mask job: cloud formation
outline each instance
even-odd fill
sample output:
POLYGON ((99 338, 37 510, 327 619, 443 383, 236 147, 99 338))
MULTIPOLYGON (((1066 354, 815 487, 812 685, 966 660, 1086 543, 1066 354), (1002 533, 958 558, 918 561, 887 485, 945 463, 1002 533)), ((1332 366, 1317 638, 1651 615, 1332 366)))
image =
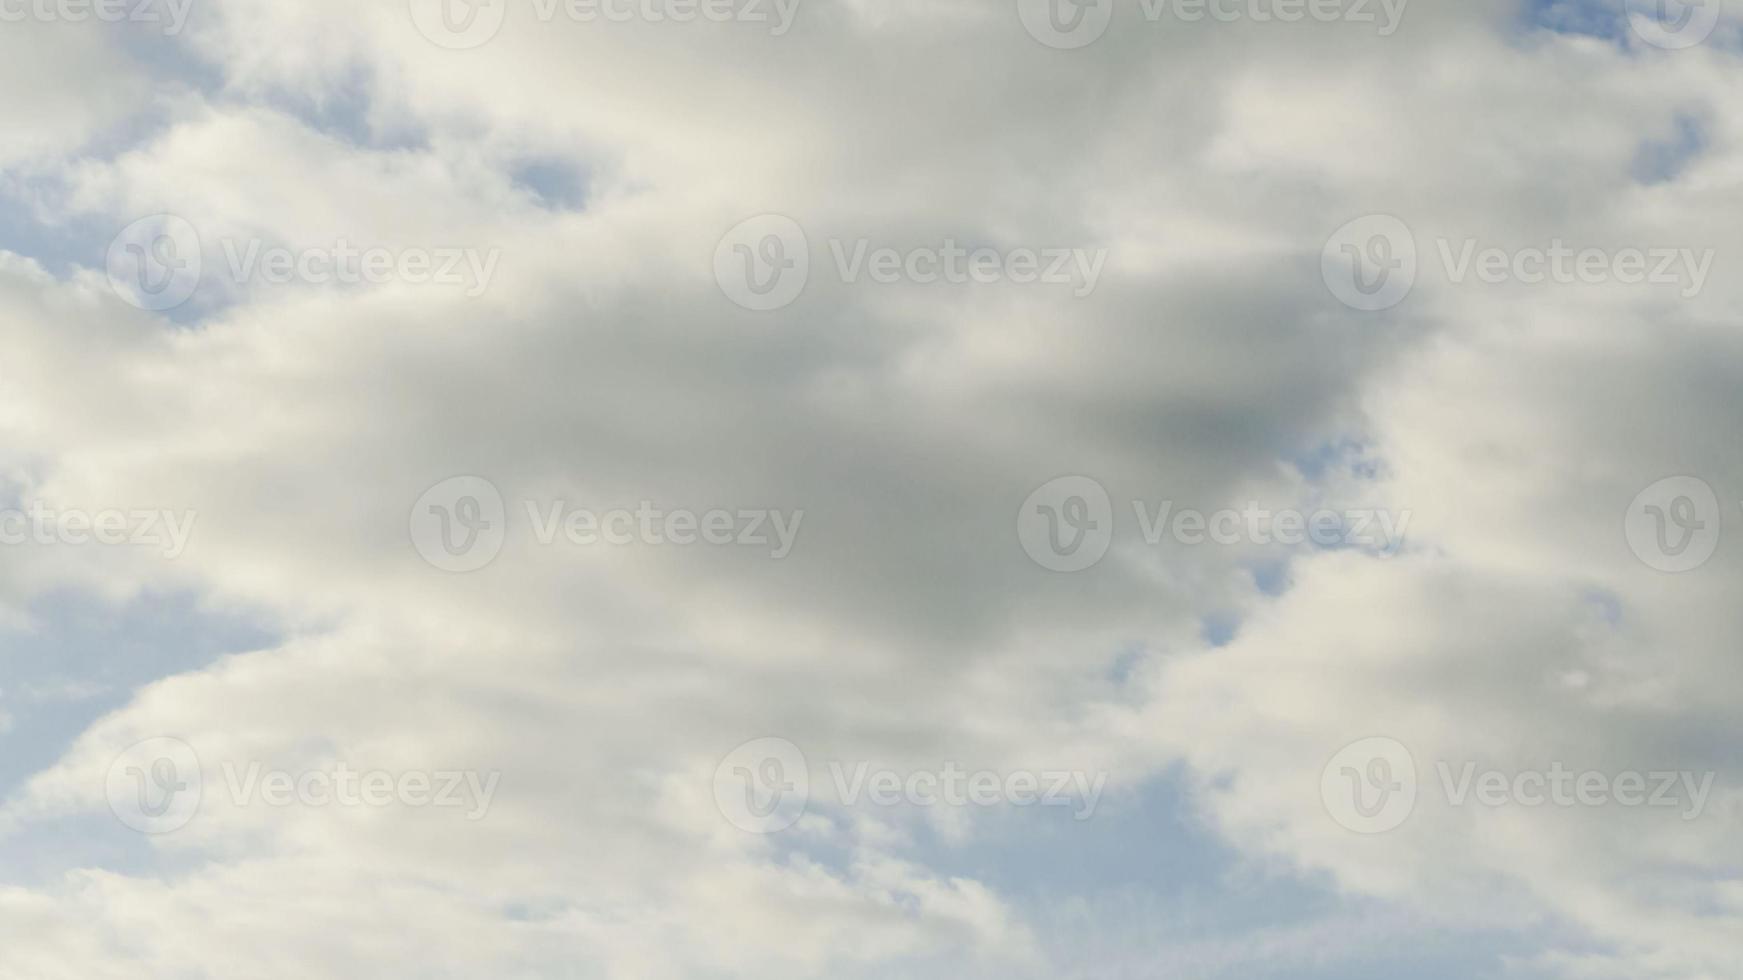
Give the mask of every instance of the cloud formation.
MULTIPOLYGON (((528 0, 469 28, 413 3, 194 4, 182 30, 31 18, 4 28, 0 265, 0 506, 198 515, 179 553, 32 538, 0 549, 0 611, 22 637, 49 633, 44 604, 73 593, 103 616, 179 594, 262 625, 271 641, 116 690, 120 706, 55 737, 52 761, 6 789, 0 849, 48 853, 0 885, 0 977, 555 976, 1339 976, 1722 977, 1742 959, 1737 738, 1740 452, 1739 225, 1728 202, 1743 172, 1735 23, 1680 51, 1539 3, 1408 4, 1389 34, 1358 18, 1260 19, 1250 3, 1196 23, 1111 3, 1105 32, 1076 48, 1047 43, 1012 2, 821 0, 724 19, 581 18, 528 0), (1648 806, 1478 806, 1446 800, 1436 766, 1712 774, 1700 817, 1648 806), (829 761, 881 770, 1105 773, 1097 811, 841 800, 829 761), (227 789, 223 770, 498 773, 487 814, 434 806, 275 805, 227 789), (1454 279, 1439 256, 1479 248, 1711 251, 1711 272, 1692 296, 1682 284, 1454 279), (1146 534, 1142 513, 1175 510, 1409 515, 1397 550, 1243 533, 1224 543, 1146 534), (1417 769, 1415 809, 1389 833, 1355 833, 1327 812, 1326 766, 1347 744, 1379 735, 1408 748, 1417 769), (805 812, 778 833, 747 833, 721 811, 716 775, 736 746, 774 736, 796 745, 812 768, 805 812), (115 820, 117 759, 138 742, 169 737, 197 756, 203 796, 185 825, 143 835, 115 820), (1027 548, 1018 516, 1050 480, 1075 474, 1106 491, 1106 553, 1078 572, 1044 568, 1027 548), (748 309, 717 276, 732 228, 773 213, 802 230, 810 274, 786 302, 748 309), (1417 259, 1409 292, 1383 311, 1352 310, 1325 282, 1329 262, 1401 262, 1395 252, 1327 248, 1340 226, 1379 213, 1401 221, 1417 259), (1649 487, 1682 475, 1713 488, 1718 513, 1666 511, 1665 533, 1725 533, 1696 569, 1660 570, 1626 530, 1649 487), (831 243, 847 251, 987 250, 1001 259, 983 281, 840 275, 831 243), (154 311, 114 287, 117 253, 127 274, 200 270, 185 302, 154 311), (1022 281, 1012 254, 1103 254, 1094 283, 1022 281), (436 568, 419 546, 471 529, 500 549, 470 570, 436 568), (122 228, 168 214, 193 231, 176 251, 111 249, 122 228), (447 251, 498 257, 469 281, 408 274, 404 256, 447 251), (346 248, 394 256, 382 278, 311 274, 346 248), (660 511, 611 538, 541 518, 660 511), (756 515, 802 515, 780 548, 740 545, 756 515), (1188 884, 1134 871, 1198 850, 1188 884), (238 270, 242 254, 290 256, 285 277, 238 270), (461 476, 479 513, 426 494, 461 476)), ((0 685, 0 719, 51 698, 20 668, 0 685)), ((793 259, 758 235, 744 261, 793 259)))

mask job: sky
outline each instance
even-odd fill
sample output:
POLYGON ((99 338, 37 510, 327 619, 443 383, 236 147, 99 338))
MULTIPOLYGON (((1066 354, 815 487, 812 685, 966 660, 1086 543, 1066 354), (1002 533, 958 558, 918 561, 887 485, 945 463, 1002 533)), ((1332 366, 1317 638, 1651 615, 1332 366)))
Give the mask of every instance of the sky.
POLYGON ((1743 436, 1743 9, 1713 0, 977 0, 0 0, 0 741, 0 980, 335 977, 656 980, 872 978, 1720 980, 1743 975, 1743 436))

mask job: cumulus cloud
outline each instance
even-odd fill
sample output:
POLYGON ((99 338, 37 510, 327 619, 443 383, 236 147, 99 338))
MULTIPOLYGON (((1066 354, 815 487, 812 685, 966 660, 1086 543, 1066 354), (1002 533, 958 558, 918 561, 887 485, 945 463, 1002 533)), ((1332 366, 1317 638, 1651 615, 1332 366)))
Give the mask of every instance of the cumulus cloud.
MULTIPOLYGON (((1012 3, 806 1, 782 34, 765 21, 578 20, 515 1, 488 42, 455 50, 419 32, 413 3, 197 4, 181 33, 140 41, 141 24, 9 23, 0 189, 17 220, 0 255, 0 509, 197 515, 180 554, 29 535, 0 549, 0 598, 10 630, 40 635, 47 600, 77 593, 102 615, 180 594, 268 626, 272 641, 149 680, 94 718, 9 732, 47 744, 0 808, 0 850, 47 852, 0 886, 0 977, 465 975, 638 977, 1317 975, 1728 976, 1738 961, 1735 601, 1743 564, 1733 540, 1682 575, 1650 567, 1625 530, 1640 493, 1672 476, 1713 487, 1727 532, 1739 519, 1737 258, 1738 60, 1723 23, 1709 44, 1673 52, 1510 2, 1408 7, 1393 35, 1351 18, 1318 21, 1145 19, 1146 4, 1116 4, 1105 36, 1076 50, 1037 41, 1012 3), (1713 774, 1698 817, 1649 806, 1463 806, 1445 799, 1437 765, 1713 774), (843 798, 830 762, 896 772, 1102 773, 1108 791, 1088 820, 1045 806, 872 805, 843 798), (1461 278, 1441 256, 1472 248, 1710 251, 1704 285, 1461 278), (1106 255, 1093 291, 1002 276, 960 283, 848 275, 834 257, 860 241, 869 249, 1073 250, 1106 255), (272 804, 236 781, 258 772, 496 775, 488 806, 272 804), (1351 310, 1321 279, 1327 236, 1371 213, 1402 220, 1418 257, 1414 289, 1389 311, 1351 310), (1415 810, 1389 833, 1355 833, 1327 811, 1327 761, 1369 736, 1404 745, 1418 769, 1415 810), (762 213, 790 218, 809 243, 805 288, 778 310, 745 309, 715 277, 723 234, 762 213), (736 746, 773 735, 809 762, 809 806, 776 834, 736 827, 715 779, 736 746), (1077 573, 1044 568, 1017 517, 1040 487, 1086 475, 1108 495, 1106 557, 1077 573), (115 286, 110 237, 156 214, 185 220, 198 287, 172 310, 142 309, 115 286), (1397 549, 1246 533, 1220 544, 1145 519, 1184 510, 1406 517, 1397 549), (463 572, 421 554, 415 505, 456 476, 489 481, 498 554, 463 572), (163 774, 123 764, 130 746, 167 738, 198 760, 199 809, 179 826, 126 827, 114 794, 163 774), (649 511, 729 519, 732 543, 575 542, 550 515, 649 511), (737 543, 755 514, 799 514, 788 555, 737 543), (298 256, 391 255, 382 277, 315 274, 298 256), (473 281, 427 281, 402 258, 446 251, 473 281), (1156 849, 1210 854, 1186 882, 1159 878, 1156 849), (238 260, 284 253, 289 275, 238 260)), ((7 716, 31 678, 0 683, 7 716)))

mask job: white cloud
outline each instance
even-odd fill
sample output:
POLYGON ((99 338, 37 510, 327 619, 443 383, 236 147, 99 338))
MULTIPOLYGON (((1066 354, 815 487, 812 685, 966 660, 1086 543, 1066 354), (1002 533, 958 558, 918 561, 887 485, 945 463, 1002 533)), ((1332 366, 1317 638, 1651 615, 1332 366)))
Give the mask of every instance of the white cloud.
MULTIPOLYGON (((45 230, 69 232, 169 211, 195 224, 213 265, 227 242, 501 248, 500 272, 479 298, 410 283, 353 287, 207 282, 178 325, 113 295, 96 244, 82 269, 56 279, 21 240, 0 260, 0 340, 15 371, 0 390, 4 485, 65 508, 166 507, 200 515, 182 559, 39 546, 0 557, 0 597, 15 611, 56 588, 125 598, 173 586, 286 623, 280 645, 157 682, 85 731, 0 812, 11 833, 106 814, 104 773, 129 743, 174 734, 198 750, 210 784, 220 763, 501 770, 502 787, 484 821, 431 810, 240 807, 215 797, 178 833, 130 842, 174 870, 113 869, 99 850, 0 894, 0 976, 557 975, 1026 975, 1082 966, 1060 950, 1075 896, 1024 897, 926 863, 919 836, 973 843, 974 817, 847 812, 825 799, 791 837, 750 837, 715 813, 708 778, 733 745, 777 733, 823 758, 1108 770, 1126 793, 1185 763, 1194 813, 1241 854, 1385 906, 1397 932, 1553 929, 1520 967, 1550 976, 1716 977, 1737 957, 1734 823, 1600 809, 1483 813, 1425 804, 1402 831, 1363 838, 1327 819, 1318 790, 1324 760, 1354 738, 1385 733, 1427 758, 1717 770, 1716 805, 1733 806, 1737 551, 1678 578, 1642 566, 1621 531, 1629 499, 1659 477, 1696 472, 1737 502, 1735 289, 1724 272, 1743 246, 1723 199, 1736 186, 1736 61, 1729 53, 1631 54, 1588 38, 1511 34, 1508 4, 1412 9, 1392 39, 1321 25, 1126 25, 1076 53, 1036 44, 1008 5, 808 3, 784 38, 741 24, 540 24, 518 3, 499 37, 474 51, 444 51, 418 35, 398 5, 232 3, 199 11, 184 51, 217 79, 121 151, 87 152, 106 127, 145 109, 30 71, 15 83, 44 91, 0 150, 46 196, 45 230), (1690 303, 1617 287, 1509 288, 1423 279, 1395 315, 1357 316, 1318 281, 1324 237, 1352 217, 1400 214, 1417 234, 1715 248, 1719 271, 1690 303), (833 235, 914 249, 943 242, 1110 249, 1108 272, 1088 299, 1010 283, 960 287, 812 281, 791 307, 753 315, 720 294, 710 264, 721 233, 763 211, 795 217, 818 250, 833 235), (1125 502, 1167 498, 1210 511, 1256 498, 1410 510, 1404 555, 1145 545, 1125 502), (610 507, 804 509, 804 529, 788 559, 721 549, 539 546, 521 504, 558 499, 610 507), (1093 474, 1116 498, 1114 549, 1092 572, 1053 575, 1023 555, 1013 517, 1032 489, 1063 473, 1093 474), (429 486, 462 473, 487 476, 508 499, 504 552, 483 571, 457 576, 428 567, 406 539, 407 510, 429 486), (1708 145, 1674 181, 1635 184, 1635 153, 1685 110, 1702 118, 1708 145), (552 211, 515 176, 526 159, 554 160, 584 177, 585 207, 552 211), (1299 464, 1325 446, 1356 443, 1372 476, 1299 464), (1249 568, 1288 559, 1289 592, 1265 595, 1249 568), (1240 618, 1232 643, 1206 648, 1205 620, 1240 618), (350 128, 315 124, 346 105, 350 128)), ((1186 962, 1206 972, 1306 967, 1320 938, 1351 958, 1372 954, 1346 910, 1297 929, 1255 928, 1247 942, 1172 933, 1166 951, 1114 926, 1107 963, 1186 962)), ((72 78, 128 86, 136 70, 85 52, 98 35, 30 26, 72 78)))

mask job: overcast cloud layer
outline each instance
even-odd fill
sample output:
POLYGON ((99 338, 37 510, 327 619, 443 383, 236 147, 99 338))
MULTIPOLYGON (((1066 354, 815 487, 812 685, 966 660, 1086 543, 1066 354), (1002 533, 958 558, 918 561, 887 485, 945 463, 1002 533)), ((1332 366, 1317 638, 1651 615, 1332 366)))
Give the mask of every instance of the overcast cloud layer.
POLYGON ((1488 977, 1719 980, 1743 975, 1743 753, 1743 10, 1602 0, 1165 0, 643 0, 620 4, 218 0, 0 1, 0 739, 0 979, 140 978, 1488 977), (389 774, 392 800, 339 799, 340 772, 389 774), (996 773, 980 800, 949 773, 996 773))

